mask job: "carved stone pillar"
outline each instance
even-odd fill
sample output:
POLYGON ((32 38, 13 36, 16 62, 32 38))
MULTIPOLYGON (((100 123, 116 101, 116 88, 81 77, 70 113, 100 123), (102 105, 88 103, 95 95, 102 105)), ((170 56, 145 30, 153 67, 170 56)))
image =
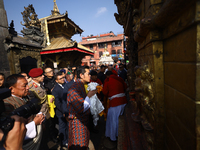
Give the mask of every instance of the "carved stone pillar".
POLYGON ((4 5, 3 0, 0 0, 0 65, 1 63, 0 68, 0 72, 5 74, 6 76, 10 74, 9 63, 7 57, 7 53, 4 47, 4 42, 3 44, 5 37, 9 34, 8 31, 8 25, 6 12, 4 8, 4 5))

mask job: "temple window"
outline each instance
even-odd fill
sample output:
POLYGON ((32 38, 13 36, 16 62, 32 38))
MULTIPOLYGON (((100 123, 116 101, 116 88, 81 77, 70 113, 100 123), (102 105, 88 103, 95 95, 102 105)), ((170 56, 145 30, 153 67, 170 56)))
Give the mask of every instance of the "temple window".
POLYGON ((107 49, 107 43, 99 43, 98 46, 100 48, 105 48, 106 47, 107 49))
POLYGON ((120 41, 115 41, 113 42, 112 43, 112 47, 114 47, 121 46, 122 42, 120 41))
POLYGON ((93 51, 93 44, 91 44, 89 46, 91 51, 92 49, 93 51))
POLYGON ((122 50, 120 48, 118 51, 117 49, 117 54, 122 54, 122 50))
POLYGON ((99 57, 101 57, 103 53, 102 51, 99 51, 99 57))
POLYGON ((112 50, 112 54, 116 54, 116 50, 112 50))

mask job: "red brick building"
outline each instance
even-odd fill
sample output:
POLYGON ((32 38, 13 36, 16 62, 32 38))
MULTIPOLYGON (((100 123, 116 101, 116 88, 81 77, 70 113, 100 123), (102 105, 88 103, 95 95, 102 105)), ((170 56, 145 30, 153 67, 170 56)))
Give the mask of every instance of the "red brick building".
POLYGON ((95 36, 92 35, 87 37, 82 37, 82 41, 78 43, 86 47, 94 52, 94 56, 85 56, 82 60, 82 64, 89 65, 94 64, 99 65, 99 61, 101 56, 105 50, 106 49, 112 57, 113 59, 117 61, 120 60, 120 61, 124 59, 124 41, 123 43, 124 38, 124 34, 120 34, 116 35, 112 32, 104 34, 102 34, 95 36))

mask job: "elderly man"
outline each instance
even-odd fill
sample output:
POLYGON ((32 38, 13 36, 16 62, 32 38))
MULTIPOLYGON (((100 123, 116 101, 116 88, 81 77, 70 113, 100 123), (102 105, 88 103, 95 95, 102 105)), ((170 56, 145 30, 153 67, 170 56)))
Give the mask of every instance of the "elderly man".
MULTIPOLYGON (((44 78, 43 71, 42 69, 38 68, 34 68, 30 70, 29 75, 31 78, 32 76, 32 82, 31 80, 28 84, 30 89, 29 88, 30 94, 28 95, 31 99, 32 98, 36 97, 40 99, 42 105, 41 112, 45 114, 47 119, 45 124, 49 131, 50 137, 54 142, 58 142, 57 138, 57 134, 55 129, 55 125, 50 117, 48 104, 47 103, 47 94, 45 89, 43 85, 44 78)), ((55 99, 51 99, 52 102, 55 99)))
MULTIPOLYGON (((48 67, 44 68, 44 76, 45 74, 44 81, 44 88, 46 89, 46 93, 49 95, 52 95, 52 91, 56 83, 53 70, 51 67, 48 67)), ((52 130, 54 132, 52 136, 54 137, 52 137, 54 141, 54 142, 58 142, 58 141, 57 137, 56 139, 58 131, 55 127, 56 126, 57 118, 56 116, 52 116, 50 117, 52 130)), ((53 106, 51 109, 54 111, 54 110, 53 106)), ((54 100, 53 98, 52 101, 54 100)))
POLYGON ((90 112, 90 97, 97 93, 97 90, 91 91, 89 91, 87 95, 84 86, 85 83, 90 82, 90 76, 88 67, 84 66, 82 66, 77 69, 77 75, 78 79, 76 83, 75 81, 70 88, 68 92, 67 99, 67 108, 69 112, 69 117, 68 115, 69 123, 69 137, 68 144, 69 150, 87 150, 88 148, 90 134, 88 129, 90 112))
POLYGON ((44 70, 44 76, 45 74, 44 81, 44 86, 46 90, 47 94, 51 94, 56 82, 55 81, 53 70, 52 68, 48 67, 47 66, 44 70))
POLYGON ((34 68, 30 70, 29 75, 31 78, 32 76, 32 81, 31 81, 28 83, 29 89, 30 94, 28 96, 31 98, 35 98, 35 97, 40 99, 42 105, 41 112, 45 114, 47 119, 51 118, 50 117, 48 109, 47 100, 47 95, 43 85, 44 76, 43 74, 43 70, 39 68, 34 68))
MULTIPOLYGON (((4 102, 5 107, 5 111, 3 112, 1 117, 9 115, 13 110, 25 104, 30 100, 28 98, 27 100, 28 89, 29 91, 28 83, 24 76, 18 74, 14 74, 7 77, 6 82, 6 87, 10 89, 11 91, 12 96, 9 97, 3 100, 4 102)), ((39 149, 40 144, 42 136, 41 128, 42 128, 40 124, 42 123, 44 119, 44 115, 42 114, 37 114, 35 118, 30 122, 26 125, 27 131, 25 140, 26 139, 33 139, 29 141, 25 141, 25 143, 27 144, 23 145, 23 149, 29 150, 30 149, 35 149, 35 150, 39 149)))

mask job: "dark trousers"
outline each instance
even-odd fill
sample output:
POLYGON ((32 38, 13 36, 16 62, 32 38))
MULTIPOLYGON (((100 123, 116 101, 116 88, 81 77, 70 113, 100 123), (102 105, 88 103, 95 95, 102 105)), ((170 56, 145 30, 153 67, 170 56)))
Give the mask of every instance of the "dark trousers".
POLYGON ((56 128, 56 118, 57 120, 56 116, 53 118, 49 117, 51 118, 47 119, 47 124, 46 124, 48 127, 49 133, 50 131, 50 136, 51 138, 55 138, 56 139, 58 134, 58 130, 56 128))
POLYGON ((66 145, 64 144, 68 143, 68 123, 65 118, 66 117, 61 116, 58 116, 59 130, 59 137, 61 141, 61 144, 66 145))

